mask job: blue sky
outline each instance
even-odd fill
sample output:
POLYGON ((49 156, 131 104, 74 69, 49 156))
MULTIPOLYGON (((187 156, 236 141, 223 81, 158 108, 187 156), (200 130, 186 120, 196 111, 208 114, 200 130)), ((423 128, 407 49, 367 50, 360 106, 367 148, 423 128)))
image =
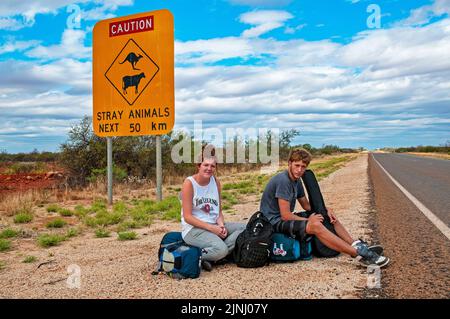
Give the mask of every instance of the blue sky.
POLYGON ((9 152, 56 151, 66 139, 68 130, 84 116, 92 114, 92 29, 97 20, 166 8, 173 13, 175 21, 175 92, 176 102, 175 129, 193 128, 194 120, 203 120, 203 127, 219 128, 225 133, 226 128, 261 128, 298 129, 302 133, 295 142, 315 145, 335 144, 345 147, 365 147, 371 149, 384 146, 437 145, 450 141, 450 0, 386 0, 382 1, 334 0, 299 1, 289 0, 167 0, 163 1, 139 0, 30 0, 26 1, 1 0, 0 7, 0 107, 2 122, 0 126, 0 149, 9 152), (80 23, 69 23, 76 16, 80 16, 80 23), (380 13, 379 20, 374 20, 378 9, 380 13))

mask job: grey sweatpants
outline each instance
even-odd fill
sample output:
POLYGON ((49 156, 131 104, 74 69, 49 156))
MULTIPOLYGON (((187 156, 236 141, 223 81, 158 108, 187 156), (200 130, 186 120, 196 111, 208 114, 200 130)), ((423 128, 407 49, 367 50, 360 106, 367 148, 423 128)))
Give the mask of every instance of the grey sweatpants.
POLYGON ((228 236, 224 239, 204 229, 194 227, 188 232, 184 238, 184 241, 188 244, 202 249, 202 259, 209 261, 217 261, 226 257, 234 248, 236 239, 241 232, 246 228, 246 224, 238 223, 225 223, 224 225, 228 232, 228 236))

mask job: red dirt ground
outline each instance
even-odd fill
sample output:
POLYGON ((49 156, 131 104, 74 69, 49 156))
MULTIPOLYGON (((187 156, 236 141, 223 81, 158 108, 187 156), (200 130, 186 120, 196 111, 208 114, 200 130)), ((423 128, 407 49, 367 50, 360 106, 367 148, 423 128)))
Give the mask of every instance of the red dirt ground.
POLYGON ((8 193, 19 192, 25 191, 31 189, 40 189, 51 188, 58 183, 59 179, 53 178, 46 178, 46 174, 33 174, 0 174, 0 194, 8 193))
POLYGON ((23 192, 32 189, 48 189, 53 187, 60 183, 64 179, 61 170, 54 170, 55 165, 48 165, 48 169, 49 169, 47 173, 28 173, 8 174, 4 174, 8 168, 8 163, 2 163, 0 166, 0 197, 2 195, 19 192, 23 192))

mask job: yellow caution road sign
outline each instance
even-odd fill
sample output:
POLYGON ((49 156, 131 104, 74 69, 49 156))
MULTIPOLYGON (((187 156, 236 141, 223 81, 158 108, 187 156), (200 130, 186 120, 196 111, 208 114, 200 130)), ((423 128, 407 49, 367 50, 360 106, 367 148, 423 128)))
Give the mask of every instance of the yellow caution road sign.
POLYGON ((99 21, 95 26, 93 32, 93 126, 95 134, 103 137, 122 136, 157 135, 166 134, 172 130, 174 123, 174 27, 172 14, 167 9, 99 21))

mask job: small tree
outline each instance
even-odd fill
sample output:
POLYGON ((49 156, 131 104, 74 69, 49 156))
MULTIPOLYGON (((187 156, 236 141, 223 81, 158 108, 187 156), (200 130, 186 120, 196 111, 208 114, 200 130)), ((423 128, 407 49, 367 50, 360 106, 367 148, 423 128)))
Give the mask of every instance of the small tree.
POLYGON ((92 128, 92 118, 85 116, 80 123, 72 127, 68 134, 69 136, 68 141, 64 143, 60 146, 61 154, 60 160, 62 165, 69 171, 74 182, 78 184, 84 184, 89 176, 90 176, 93 169, 107 166, 106 165, 106 140, 95 135, 94 134, 92 128))
POLYGON ((299 131, 295 129, 291 129, 289 130, 285 130, 281 132, 279 137, 280 149, 280 158, 283 159, 287 159, 289 155, 291 144, 295 137, 300 135, 300 131, 299 131))

